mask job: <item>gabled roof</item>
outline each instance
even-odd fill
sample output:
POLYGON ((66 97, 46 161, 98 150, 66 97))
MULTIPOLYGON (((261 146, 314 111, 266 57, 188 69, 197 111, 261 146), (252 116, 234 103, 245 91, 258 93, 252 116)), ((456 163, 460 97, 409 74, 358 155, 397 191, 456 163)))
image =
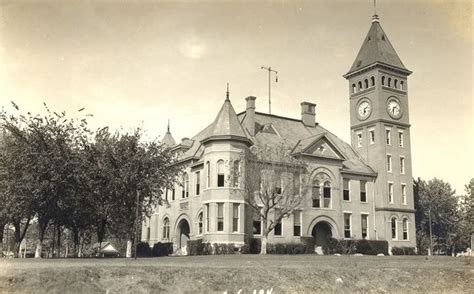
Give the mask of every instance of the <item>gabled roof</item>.
POLYGON ((214 140, 231 140, 242 141, 251 144, 251 141, 247 137, 244 130, 237 117, 237 115, 229 99, 227 98, 221 108, 216 118, 209 128, 205 138, 201 142, 203 143, 214 140))
POLYGON ((293 154, 299 154, 327 158, 340 160, 344 161, 346 159, 343 152, 338 148, 336 143, 324 132, 324 133, 303 139, 298 142, 293 150, 293 154))
POLYGON ((374 18, 372 24, 366 37, 352 66, 346 76, 353 72, 374 64, 379 63, 395 67, 404 71, 411 73, 404 65, 396 52, 382 28, 378 20, 378 16, 374 15, 374 18))

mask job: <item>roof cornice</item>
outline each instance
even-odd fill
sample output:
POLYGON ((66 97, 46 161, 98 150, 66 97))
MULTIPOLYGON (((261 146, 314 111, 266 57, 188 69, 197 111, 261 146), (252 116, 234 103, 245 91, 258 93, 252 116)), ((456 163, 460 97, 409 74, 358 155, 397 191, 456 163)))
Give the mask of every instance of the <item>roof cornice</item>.
POLYGON ((368 65, 362 68, 352 71, 350 71, 344 75, 342 76, 347 79, 348 79, 353 76, 370 70, 377 67, 390 70, 395 71, 402 74, 409 75, 413 72, 412 71, 395 66, 386 63, 380 62, 375 62, 373 63, 368 65))

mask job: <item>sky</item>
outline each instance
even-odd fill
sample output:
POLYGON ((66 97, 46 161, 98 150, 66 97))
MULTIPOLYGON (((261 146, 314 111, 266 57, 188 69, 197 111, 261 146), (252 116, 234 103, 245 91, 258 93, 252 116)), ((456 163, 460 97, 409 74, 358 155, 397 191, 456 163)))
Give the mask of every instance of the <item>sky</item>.
MULTIPOLYGON (((245 96, 256 96, 257 112, 268 112, 268 76, 261 66, 271 66, 278 71, 279 82, 272 85, 272 114, 300 119, 300 101, 316 102, 316 121, 346 141, 350 142, 348 82, 342 77, 350 68, 370 27, 374 9, 372 0, 266 1, 56 1, 14 1, 0 0, 0 106, 11 111, 10 101, 15 101, 24 112, 44 113, 43 101, 52 109, 75 114, 81 107, 94 116, 87 119, 93 128, 108 126, 113 129, 129 130, 139 126, 145 130, 148 138, 162 138, 166 130, 167 120, 171 120, 171 132, 176 140, 194 135, 213 121, 225 98, 226 83, 230 83, 230 97, 236 112, 245 111, 245 96)), ((474 175, 473 144, 472 53, 472 1, 406 0, 379 0, 376 5, 381 25, 406 67, 413 71, 408 83, 412 147, 413 175, 427 180, 436 177, 451 183, 459 194, 464 193, 464 186, 474 175)))

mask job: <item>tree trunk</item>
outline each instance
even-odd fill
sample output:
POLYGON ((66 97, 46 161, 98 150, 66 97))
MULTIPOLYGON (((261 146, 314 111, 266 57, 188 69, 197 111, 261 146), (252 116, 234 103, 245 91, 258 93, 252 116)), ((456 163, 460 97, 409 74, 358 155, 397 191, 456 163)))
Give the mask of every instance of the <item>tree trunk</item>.
POLYGON ((61 227, 59 224, 56 226, 57 234, 57 255, 56 253, 57 258, 60 258, 61 256, 61 227))
POLYGON ((35 253, 35 258, 42 258, 42 245, 44 238, 44 237, 48 224, 47 222, 38 222, 38 236, 35 253))
POLYGON ((82 239, 84 239, 82 234, 84 233, 80 233, 79 237, 78 252, 77 254, 78 258, 82 258, 83 256, 83 246, 84 240, 82 239))
POLYGON ((127 241, 126 252, 126 258, 131 258, 132 256, 132 240, 128 239, 127 241))
POLYGON ((38 240, 36 246, 35 254, 35 258, 41 258, 42 246, 42 241, 38 240))
POLYGON ((20 245, 27 231, 30 221, 30 219, 27 219, 25 224, 23 230, 21 230, 21 220, 18 220, 14 221, 15 235, 14 233, 15 237, 14 254, 15 258, 18 258, 19 256, 20 245))
POLYGON ((267 222, 264 220, 262 220, 262 232, 261 245, 261 249, 260 254, 262 255, 266 255, 267 253, 267 244, 269 231, 267 227, 267 222))
POLYGON ((0 223, 0 258, 2 255, 3 250, 4 252, 4 241, 3 243, 4 235, 4 229, 6 225, 6 223, 2 223, 4 222, 0 223))

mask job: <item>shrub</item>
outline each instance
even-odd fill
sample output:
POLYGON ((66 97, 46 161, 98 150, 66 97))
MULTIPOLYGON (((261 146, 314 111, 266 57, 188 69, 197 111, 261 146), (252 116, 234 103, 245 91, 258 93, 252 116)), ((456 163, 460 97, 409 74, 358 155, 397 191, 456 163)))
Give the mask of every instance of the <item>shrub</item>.
POLYGON ((392 255, 416 255, 416 252, 414 247, 392 247, 392 255))
POLYGON ((387 255, 388 253, 388 242, 381 240, 341 240, 330 238, 328 242, 323 247, 323 252, 326 254, 333 254, 337 253, 342 254, 346 254, 361 253, 367 255, 376 255, 380 253, 387 255))
POLYGON ((305 252, 303 253, 310 254, 311 254, 315 252, 315 242, 313 237, 300 237, 301 242, 303 245, 305 249, 305 252))
POLYGON ((173 244, 172 242, 164 243, 159 242, 155 244, 154 245, 152 251, 152 256, 156 257, 161 256, 168 256, 168 255, 173 253, 173 244))
POLYGON ((137 256, 140 257, 150 257, 151 255, 152 249, 151 251, 150 245, 146 242, 139 242, 136 249, 137 251, 137 256))
POLYGON ((261 249, 261 239, 255 238, 249 238, 245 240, 245 244, 243 249, 241 249, 247 251, 241 253, 248 254, 259 254, 261 249))
POLYGON ((188 255, 203 255, 204 247, 205 246, 202 242, 202 239, 199 239, 195 240, 188 240, 187 243, 187 251, 188 255))
POLYGON ((361 239, 363 240, 357 240, 355 244, 357 253, 361 253, 367 255, 376 255, 380 253, 382 253, 386 255, 388 254, 388 243, 387 241, 379 240, 367 240, 361 239))
POLYGON ((223 244, 215 243, 213 244, 214 250, 214 254, 219 255, 235 254, 238 249, 233 243, 227 244, 223 244))

